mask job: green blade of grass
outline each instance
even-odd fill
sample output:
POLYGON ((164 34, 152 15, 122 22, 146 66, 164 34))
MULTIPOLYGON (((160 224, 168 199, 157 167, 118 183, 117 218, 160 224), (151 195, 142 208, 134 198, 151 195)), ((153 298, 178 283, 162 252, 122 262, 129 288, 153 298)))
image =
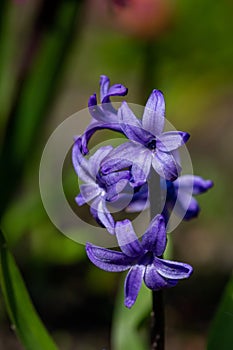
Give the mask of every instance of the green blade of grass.
POLYGON ((227 285, 223 295, 222 299, 218 308, 212 324, 210 330, 208 340, 207 350, 228 350, 232 349, 233 343, 233 275, 232 277, 227 285))
POLYGON ((12 327, 26 350, 58 350, 58 349, 42 323, 31 301, 28 293, 18 268, 11 254, 8 249, 2 232, 0 230, 0 281, 2 292, 10 319, 12 323, 12 327))

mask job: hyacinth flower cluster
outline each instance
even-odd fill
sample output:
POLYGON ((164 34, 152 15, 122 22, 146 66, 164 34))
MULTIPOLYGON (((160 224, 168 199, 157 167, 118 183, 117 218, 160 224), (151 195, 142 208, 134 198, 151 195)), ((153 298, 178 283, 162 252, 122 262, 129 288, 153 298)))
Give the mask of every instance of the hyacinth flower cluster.
POLYGON ((86 253, 93 264, 106 271, 117 272, 129 270, 125 280, 125 306, 131 308, 135 302, 143 280, 147 287, 154 291, 161 289, 175 286, 180 279, 188 278, 192 272, 192 268, 189 264, 163 259, 163 254, 166 248, 167 241, 166 226, 171 211, 176 207, 177 215, 181 214, 185 221, 198 216, 199 206, 193 195, 204 193, 213 185, 212 181, 204 179, 198 176, 188 175, 181 175, 181 166, 178 151, 189 139, 189 134, 181 131, 174 131, 164 132, 165 116, 165 103, 163 93, 158 90, 153 90, 145 106, 142 119, 138 119, 124 100, 117 111, 110 102, 110 96, 126 96, 127 88, 120 84, 111 85, 108 76, 100 76, 100 105, 97 104, 96 93, 90 97, 88 105, 92 120, 84 133, 76 138, 73 146, 72 155, 73 166, 81 182, 80 192, 75 199, 79 207, 87 202, 90 206, 90 213, 99 225, 105 228, 110 234, 115 235, 121 251, 96 246, 91 243, 86 243, 86 253), (166 199, 161 213, 152 218, 148 228, 139 240, 129 219, 117 222, 110 211, 108 204, 122 203, 122 199, 126 200, 125 212, 139 212, 150 206, 150 196, 156 196, 156 193, 149 193, 148 186, 151 171, 155 171, 160 179, 160 187, 166 190, 166 199), (123 134, 127 140, 119 146, 114 148, 110 145, 99 148, 92 156, 88 157, 88 143, 92 136, 100 129, 109 129, 123 134), (128 193, 129 187, 132 191, 128 193))

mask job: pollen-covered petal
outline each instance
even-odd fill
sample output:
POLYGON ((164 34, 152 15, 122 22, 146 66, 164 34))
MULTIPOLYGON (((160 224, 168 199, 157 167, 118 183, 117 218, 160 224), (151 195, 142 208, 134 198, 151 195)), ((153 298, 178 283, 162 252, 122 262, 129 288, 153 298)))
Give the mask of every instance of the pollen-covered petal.
POLYGON ((165 249, 167 240, 166 237, 166 232, 165 223, 164 219, 162 215, 156 215, 151 222, 148 228, 142 237, 142 241, 141 241, 143 248, 149 251, 154 253, 157 256, 161 256, 163 253, 165 249))
POLYGON ((126 219, 127 220, 120 221, 116 223, 115 231, 118 242, 119 245, 123 253, 131 257, 136 257, 141 256, 144 252, 144 250, 134 231, 133 227, 130 221, 126 219))
POLYGON ((167 180, 172 181, 173 181, 178 177, 181 170, 180 166, 176 161, 173 155, 168 153, 157 150, 155 156, 154 156, 152 161, 152 165, 155 170, 159 175, 167 180))
POLYGON ((192 274, 193 270, 193 269, 189 264, 173 261, 161 259, 156 257, 155 259, 154 257, 154 265, 156 269, 161 276, 165 278, 176 280, 188 278, 192 274))
POLYGON ((117 251, 112 250, 96 246, 90 243, 86 243, 86 252, 88 257, 94 265, 95 265, 101 269, 106 271, 113 272, 119 272, 124 271, 130 268, 132 264, 131 263, 131 259, 122 253, 117 251))
POLYGON ((158 290, 165 288, 172 287, 176 285, 178 281, 176 280, 170 280, 163 277, 159 274, 154 264, 149 264, 151 265, 147 265, 146 268, 144 276, 144 281, 147 287, 150 289, 155 291, 158 290))
POLYGON ((138 295, 142 283, 143 277, 145 270, 145 266, 143 265, 136 265, 131 268, 126 277, 124 286, 125 298, 125 299, 124 303, 127 308, 131 308, 134 304, 138 295))
POLYGON ((156 136, 161 134, 163 130, 164 126, 165 118, 165 104, 164 97, 162 92, 158 90, 153 90, 146 104, 143 115, 142 120, 142 124, 143 128, 151 133, 156 136))
POLYGON ((169 152, 175 150, 185 144, 188 140, 190 136, 188 133, 179 131, 171 131, 169 132, 165 132, 159 135, 157 139, 156 140, 156 147, 160 150, 164 152, 169 152))
POLYGON ((192 192, 194 196, 205 192, 212 187, 213 187, 213 182, 210 180, 206 180, 199 176, 189 175, 181 175, 175 182, 174 180, 174 185, 177 189, 179 188, 183 190, 181 191, 185 191, 192 192))

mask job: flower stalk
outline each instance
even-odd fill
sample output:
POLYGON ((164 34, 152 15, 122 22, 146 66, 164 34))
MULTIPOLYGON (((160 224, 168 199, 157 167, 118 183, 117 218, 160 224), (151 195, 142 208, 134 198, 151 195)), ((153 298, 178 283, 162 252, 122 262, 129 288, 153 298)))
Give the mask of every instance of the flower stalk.
MULTIPOLYGON (((164 333, 165 325, 164 304, 163 289, 156 291, 152 291, 152 304, 151 319, 150 340, 151 350, 164 350, 165 340, 165 331, 164 333)), ((151 171, 150 176, 149 185, 150 207, 150 214, 151 220, 155 216, 160 213, 162 208, 160 180, 160 178, 155 171, 151 171)))

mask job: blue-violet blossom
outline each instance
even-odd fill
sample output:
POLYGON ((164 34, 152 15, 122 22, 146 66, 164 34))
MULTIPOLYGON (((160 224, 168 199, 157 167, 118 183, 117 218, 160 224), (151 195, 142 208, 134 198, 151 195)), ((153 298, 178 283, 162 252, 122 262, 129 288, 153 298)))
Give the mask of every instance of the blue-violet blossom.
POLYGON ((187 264, 179 262, 166 260, 162 259, 161 257, 165 250, 167 240, 166 236, 165 223, 164 219, 162 215, 157 215, 151 222, 148 228, 142 237, 141 241, 139 241, 129 220, 117 222, 115 227, 117 240, 122 252, 108 249, 96 246, 89 243, 86 244, 86 251, 89 258, 96 266, 106 271, 113 272, 121 272, 129 269, 125 282, 124 288, 125 294, 125 306, 131 308, 135 302, 143 280, 148 288, 152 290, 158 290, 164 288, 172 287, 176 285, 180 279, 188 278, 191 274, 193 270, 191 266, 187 264))
MULTIPOLYGON (((184 220, 189 220, 198 216, 200 209, 199 205, 197 201, 192 195, 198 195, 204 193, 213 186, 213 182, 210 180, 206 180, 199 176, 191 175, 182 175, 172 182, 161 179, 161 189, 166 191, 166 198, 162 214, 165 218, 166 223, 169 218, 169 212, 174 209, 174 211, 178 216, 182 216, 184 220)), ((135 189, 135 193, 131 201, 127 207, 125 212, 139 212, 147 209, 150 205, 149 200, 148 185, 147 183, 135 189)), ((123 191, 122 195, 127 196, 123 191)))
POLYGON ((167 196, 163 215, 167 216, 170 210, 174 209, 178 216, 184 216, 183 219, 185 220, 189 220, 198 216, 200 209, 199 205, 197 201, 192 195, 198 195, 204 193, 213 186, 213 182, 210 180, 206 180, 199 176, 191 175, 183 175, 179 177, 174 182, 170 182, 166 181, 167 191, 167 196))
POLYGON ((80 185, 80 194, 75 198, 76 202, 79 206, 91 202, 90 210, 92 215, 98 223, 105 227, 111 234, 114 234, 115 221, 106 206, 106 202, 112 202, 117 200, 119 194, 128 182, 130 174, 127 170, 103 176, 99 173, 100 165, 112 149, 112 146, 106 146, 99 148, 88 160, 81 154, 81 139, 77 138, 73 146, 72 153, 72 160, 74 168, 78 176, 84 183, 80 185))
POLYGON ((129 90, 126 87, 120 84, 115 84, 110 87, 110 81, 108 77, 104 75, 100 75, 100 98, 101 104, 99 107, 97 104, 97 99, 96 94, 91 95, 88 102, 89 111, 93 119, 92 121, 85 131, 82 138, 82 153, 86 155, 89 151, 87 146, 89 141, 91 137, 97 130, 104 129, 110 129, 116 131, 122 132, 121 127, 118 120, 117 111, 112 105, 110 99, 111 96, 125 96, 129 90))
POLYGON ((189 138, 189 133, 178 131, 163 132, 165 120, 165 104, 164 97, 161 91, 157 90, 153 90, 146 104, 143 115, 142 120, 137 119, 125 101, 118 110, 119 121, 122 131, 130 141, 123 144, 116 148, 108 155, 109 161, 106 160, 105 165, 102 169, 103 173, 107 173, 114 170, 119 170, 121 166, 132 165, 132 174, 134 179, 135 185, 140 185, 146 181, 151 169, 151 165, 160 176, 170 181, 174 181, 179 175, 181 168, 178 161, 176 161, 175 152, 179 147, 186 143, 189 138))

